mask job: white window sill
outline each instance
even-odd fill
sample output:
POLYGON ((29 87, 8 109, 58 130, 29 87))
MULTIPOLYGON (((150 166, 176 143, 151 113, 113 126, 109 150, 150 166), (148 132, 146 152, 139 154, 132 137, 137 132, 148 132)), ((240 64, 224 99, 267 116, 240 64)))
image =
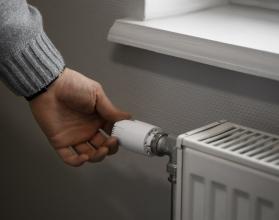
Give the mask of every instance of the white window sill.
POLYGON ((233 70, 276 80, 279 80, 279 12, 265 9, 236 5, 224 5, 182 15, 144 21, 137 21, 130 19, 120 19, 115 22, 109 33, 108 39, 113 42, 141 48, 177 57, 233 70))

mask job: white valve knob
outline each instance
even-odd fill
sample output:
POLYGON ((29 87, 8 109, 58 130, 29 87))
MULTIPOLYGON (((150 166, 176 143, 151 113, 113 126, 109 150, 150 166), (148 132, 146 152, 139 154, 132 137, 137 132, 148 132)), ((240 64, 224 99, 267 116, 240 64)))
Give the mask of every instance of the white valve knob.
POLYGON ((152 156, 151 146, 151 142, 153 139, 155 134, 162 131, 159 127, 143 122, 135 120, 121 120, 123 121, 116 122, 114 125, 112 132, 112 136, 116 137, 118 139, 120 146, 121 146, 127 149, 135 152, 141 154, 148 156, 152 156))

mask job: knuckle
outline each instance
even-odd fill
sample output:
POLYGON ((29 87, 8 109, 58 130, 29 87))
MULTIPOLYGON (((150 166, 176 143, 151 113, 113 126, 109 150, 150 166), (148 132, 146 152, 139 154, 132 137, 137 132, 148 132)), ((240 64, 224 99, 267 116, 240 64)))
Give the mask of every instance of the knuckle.
POLYGON ((96 82, 95 85, 96 90, 100 92, 101 91, 103 91, 103 86, 98 82, 96 82))
POLYGON ((94 82, 93 86, 92 87, 92 96, 94 96, 94 98, 100 97, 103 93, 103 88, 101 84, 97 82, 94 82))
POLYGON ((55 136, 48 137, 49 141, 50 144, 56 149, 63 147, 63 143, 64 144, 60 137, 57 135, 55 136))

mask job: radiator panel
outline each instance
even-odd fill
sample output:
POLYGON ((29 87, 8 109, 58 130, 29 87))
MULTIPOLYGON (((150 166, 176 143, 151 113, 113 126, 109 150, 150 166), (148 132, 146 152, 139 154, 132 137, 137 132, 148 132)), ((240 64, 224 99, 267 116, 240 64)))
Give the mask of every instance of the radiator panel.
POLYGON ((270 175, 240 164, 193 149, 185 148, 183 151, 183 157, 181 181, 182 186, 181 217, 182 220, 279 220, 279 181, 278 177, 270 175))
POLYGON ((191 178, 190 186, 191 190, 190 197, 190 203, 191 209, 190 207, 191 213, 191 218, 196 220, 200 220, 204 214, 205 207, 204 200, 205 199, 200 199, 204 197, 205 190, 205 186, 204 179, 201 177, 194 175, 192 175, 191 178))
POLYGON ((210 219, 225 219, 228 214, 227 211, 227 188, 225 185, 215 182, 213 182, 210 187, 210 195, 211 201, 209 209, 210 209, 210 219))

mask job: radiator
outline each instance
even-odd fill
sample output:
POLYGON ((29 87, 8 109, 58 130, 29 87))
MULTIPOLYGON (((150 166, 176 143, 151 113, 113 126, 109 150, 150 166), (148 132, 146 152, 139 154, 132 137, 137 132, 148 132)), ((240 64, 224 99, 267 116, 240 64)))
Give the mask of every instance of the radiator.
POLYGON ((220 121, 186 133, 175 138, 175 142, 165 140, 161 141, 162 137, 166 137, 160 128, 140 122, 131 124, 126 122, 116 125, 112 134, 120 139, 120 144, 129 149, 148 156, 168 154, 171 158, 168 167, 172 184, 172 214, 171 219, 176 220, 279 220, 279 136, 274 135, 225 121, 220 121), (171 148, 170 145, 177 145, 171 148))
POLYGON ((180 135, 177 142, 178 152, 177 168, 176 201, 175 208, 176 220, 279 220, 279 137, 277 136, 228 122, 221 121, 187 133, 180 135))

